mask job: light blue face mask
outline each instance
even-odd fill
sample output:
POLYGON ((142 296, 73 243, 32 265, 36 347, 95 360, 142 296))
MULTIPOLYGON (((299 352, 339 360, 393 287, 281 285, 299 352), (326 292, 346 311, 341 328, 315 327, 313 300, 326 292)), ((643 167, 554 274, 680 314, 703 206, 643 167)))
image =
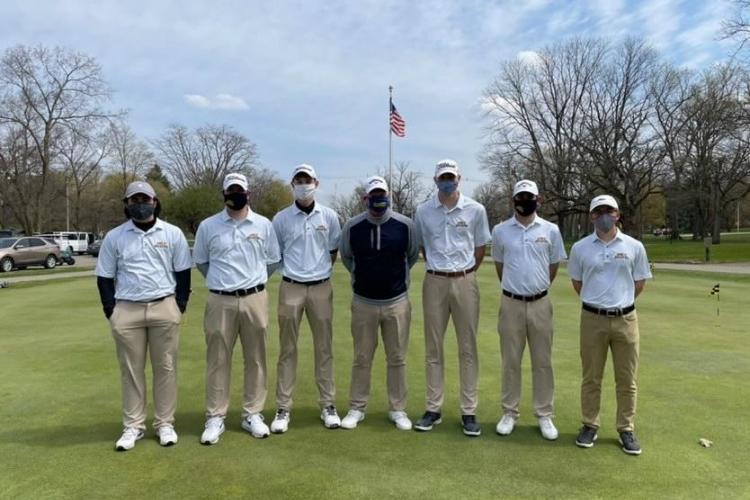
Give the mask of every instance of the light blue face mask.
POLYGON ((440 192, 446 195, 450 195, 456 191, 458 186, 458 182, 454 180, 437 180, 436 184, 440 192))
POLYGON ((617 220, 617 217, 609 214, 601 214, 594 222, 595 227, 602 232, 605 233, 609 232, 615 224, 617 220))

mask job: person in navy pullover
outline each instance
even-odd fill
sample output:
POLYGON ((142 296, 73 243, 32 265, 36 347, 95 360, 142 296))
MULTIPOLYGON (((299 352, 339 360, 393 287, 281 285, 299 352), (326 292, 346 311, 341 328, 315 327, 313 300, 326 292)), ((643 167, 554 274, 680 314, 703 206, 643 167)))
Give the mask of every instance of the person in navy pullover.
POLYGON ((389 419, 401 430, 410 430, 413 426, 405 411, 407 391, 405 358, 408 345, 411 309, 408 293, 410 268, 417 262, 419 249, 412 220, 391 210, 387 183, 382 177, 374 176, 367 180, 365 201, 368 210, 345 222, 339 247, 342 262, 351 274, 353 292, 351 323, 354 351, 350 397, 350 409, 340 425, 345 429, 354 429, 364 418, 370 391, 372 361, 377 347, 379 328, 382 336, 387 362, 387 388, 389 403, 389 419))

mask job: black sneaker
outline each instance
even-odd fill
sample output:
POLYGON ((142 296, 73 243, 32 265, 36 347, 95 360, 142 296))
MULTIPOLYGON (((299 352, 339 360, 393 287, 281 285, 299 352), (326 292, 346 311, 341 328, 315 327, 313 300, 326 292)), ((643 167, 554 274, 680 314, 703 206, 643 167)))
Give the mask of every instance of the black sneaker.
POLYGON ((581 429, 576 439, 575 444, 580 447, 585 448, 589 448, 593 446, 598 437, 597 429, 586 425, 584 425, 581 429))
POLYGON ((463 433, 468 436, 478 436, 482 433, 479 425, 476 421, 475 415, 462 415, 462 423, 463 433))
POLYGON ((420 431, 428 431, 432 430, 434 425, 439 425, 442 421, 440 413, 430 411, 426 411, 422 417, 418 420, 414 426, 415 430, 420 431))
POLYGON ((626 453, 632 455, 640 455, 642 451, 640 444, 633 432, 628 431, 624 432, 619 432, 619 441, 622 445, 622 450, 626 453))

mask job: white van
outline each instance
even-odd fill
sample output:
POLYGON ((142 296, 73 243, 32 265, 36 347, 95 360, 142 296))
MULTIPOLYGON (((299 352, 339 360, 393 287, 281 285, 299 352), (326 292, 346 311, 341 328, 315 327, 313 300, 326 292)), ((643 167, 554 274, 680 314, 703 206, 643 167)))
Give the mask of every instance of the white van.
POLYGON ((83 232, 59 231, 38 235, 42 237, 54 240, 62 250, 68 250, 79 254, 80 255, 86 253, 88 248, 88 245, 94 241, 95 237, 93 233, 83 232))

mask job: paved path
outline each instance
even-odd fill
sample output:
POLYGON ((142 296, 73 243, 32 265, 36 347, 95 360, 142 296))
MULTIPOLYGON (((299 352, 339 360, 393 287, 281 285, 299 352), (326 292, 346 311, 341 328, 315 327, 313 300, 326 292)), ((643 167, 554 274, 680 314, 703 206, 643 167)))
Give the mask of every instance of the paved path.
POLYGON ((23 276, 23 273, 17 271, 12 273, 10 278, 6 273, 0 274, 0 282, 15 283, 37 281, 45 281, 57 279, 71 278, 87 276, 94 276, 94 270, 90 270, 86 271, 79 271, 63 272, 41 275, 23 276))
POLYGON ((680 270, 689 271, 699 271, 715 273, 749 274, 750 274, 750 262, 738 262, 737 263, 705 264, 666 263, 655 263, 654 265, 656 269, 680 270))

